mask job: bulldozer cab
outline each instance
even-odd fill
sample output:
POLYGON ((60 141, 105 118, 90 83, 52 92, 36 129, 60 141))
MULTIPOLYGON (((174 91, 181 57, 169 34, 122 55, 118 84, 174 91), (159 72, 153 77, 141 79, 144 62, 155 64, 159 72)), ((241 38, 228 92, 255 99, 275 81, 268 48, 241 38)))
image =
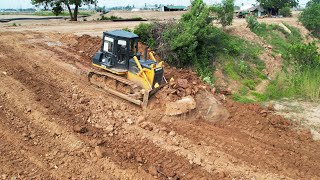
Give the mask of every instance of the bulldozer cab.
POLYGON ((125 71, 129 69, 129 59, 131 59, 135 56, 140 57, 140 53, 138 53, 138 37, 137 35, 130 32, 125 31, 121 30, 113 30, 115 31, 104 32, 103 35, 103 41, 101 49, 101 53, 102 52, 104 57, 101 58, 101 65, 107 68, 112 68, 115 70, 121 71, 121 70, 125 71))

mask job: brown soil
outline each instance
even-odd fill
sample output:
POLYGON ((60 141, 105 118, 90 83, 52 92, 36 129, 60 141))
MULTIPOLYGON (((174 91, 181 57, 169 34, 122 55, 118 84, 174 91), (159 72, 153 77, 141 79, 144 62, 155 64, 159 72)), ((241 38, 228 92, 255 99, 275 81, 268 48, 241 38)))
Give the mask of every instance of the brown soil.
MULTIPOLYGON (((166 117, 162 106, 157 106, 161 101, 161 96, 154 96, 147 111, 143 112, 139 107, 106 93, 100 89, 93 87, 87 82, 86 73, 91 67, 91 57, 100 45, 99 38, 92 38, 88 36, 77 37, 69 34, 38 33, 30 32, 0 32, 0 168, 1 179, 149 179, 261 179, 320 179, 320 153, 318 149, 320 142, 312 140, 310 131, 296 129, 297 125, 254 104, 245 105, 221 99, 220 103, 231 113, 227 120, 206 121, 199 116, 196 110, 181 116, 166 117)), ((189 70, 179 70, 168 67, 166 76, 185 79, 193 85, 202 86, 200 80, 189 70)))

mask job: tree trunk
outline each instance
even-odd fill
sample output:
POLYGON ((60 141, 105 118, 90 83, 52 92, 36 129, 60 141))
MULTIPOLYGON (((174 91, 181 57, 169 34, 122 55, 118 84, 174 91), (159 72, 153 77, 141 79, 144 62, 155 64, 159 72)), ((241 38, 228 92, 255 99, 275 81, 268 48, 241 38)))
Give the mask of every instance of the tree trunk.
POLYGON ((74 19, 72 20, 77 21, 78 11, 78 7, 80 6, 76 5, 75 4, 74 15, 74 19))
POLYGON ((74 19, 71 9, 69 4, 66 3, 66 5, 68 9, 70 16, 72 22, 74 19))

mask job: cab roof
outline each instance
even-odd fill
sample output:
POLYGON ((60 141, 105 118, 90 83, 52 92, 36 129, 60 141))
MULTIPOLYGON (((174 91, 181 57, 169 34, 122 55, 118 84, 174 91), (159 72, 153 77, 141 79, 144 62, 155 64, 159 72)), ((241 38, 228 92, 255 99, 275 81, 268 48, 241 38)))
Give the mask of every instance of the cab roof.
POLYGON ((103 33, 107 36, 110 36, 118 38, 127 38, 129 39, 138 38, 139 36, 133 33, 127 31, 121 30, 115 30, 111 31, 107 31, 103 33))

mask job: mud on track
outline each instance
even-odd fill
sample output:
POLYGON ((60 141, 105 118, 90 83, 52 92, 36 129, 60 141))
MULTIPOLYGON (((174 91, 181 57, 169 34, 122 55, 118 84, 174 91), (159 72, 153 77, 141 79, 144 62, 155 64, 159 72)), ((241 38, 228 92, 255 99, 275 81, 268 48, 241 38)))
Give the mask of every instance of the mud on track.
POLYGON ((228 100, 222 103, 230 113, 230 118, 224 121, 207 122, 200 118, 196 111, 182 117, 165 117, 163 107, 158 102, 162 100, 155 96, 149 110, 144 114, 140 108, 89 85, 86 78, 86 73, 90 68, 90 58, 99 46, 99 40, 88 36, 77 37, 66 34, 46 34, 30 32, 21 33, 3 32, 0 35, 0 161, 0 174, 5 180, 14 177, 21 179, 152 179, 230 179, 234 178, 279 179, 283 178, 290 179, 320 179, 320 153, 317 149, 320 143, 312 140, 308 131, 301 129, 289 121, 262 109, 259 105, 242 105, 228 100))

